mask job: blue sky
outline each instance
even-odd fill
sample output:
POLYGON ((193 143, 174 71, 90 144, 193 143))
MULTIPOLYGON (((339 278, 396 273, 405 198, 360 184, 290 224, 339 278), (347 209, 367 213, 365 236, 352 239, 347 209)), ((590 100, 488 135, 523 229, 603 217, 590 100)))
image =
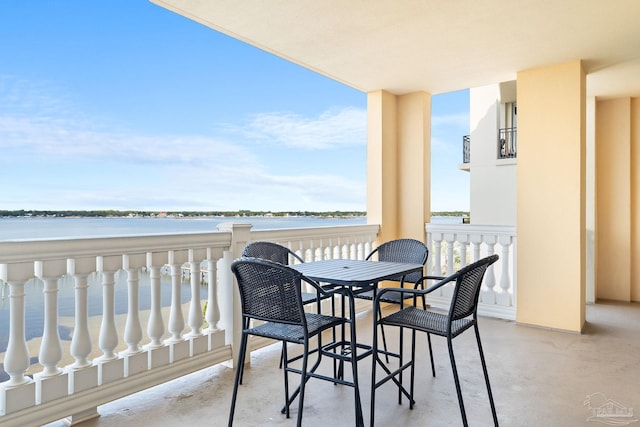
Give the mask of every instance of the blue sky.
MULTIPOLYGON (((73 0, 59 1, 7 0, 0 3, 0 209, 239 210, 366 210, 366 94, 242 43, 143 0, 119 0, 104 2, 73 0)), ((469 174, 456 169, 462 158, 462 136, 468 133, 468 91, 461 91, 432 97, 432 210, 469 210, 469 174)))

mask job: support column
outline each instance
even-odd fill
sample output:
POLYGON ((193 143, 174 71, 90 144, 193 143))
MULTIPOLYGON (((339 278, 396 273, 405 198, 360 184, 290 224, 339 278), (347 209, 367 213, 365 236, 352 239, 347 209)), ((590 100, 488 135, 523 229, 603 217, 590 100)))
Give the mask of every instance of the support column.
POLYGON ((376 91, 368 94, 368 138, 367 161, 367 217, 369 223, 380 223, 381 229, 378 239, 380 242, 402 237, 408 237, 425 241, 425 223, 430 220, 430 136, 431 94, 420 92, 397 96, 385 91, 376 91))
POLYGON ((585 75, 580 60, 567 63, 520 72, 517 81, 519 119, 518 128, 517 212, 518 241, 517 298, 517 321, 524 323, 571 331, 581 331, 585 321, 585 201, 586 197, 585 178, 586 163, 585 156, 585 75))

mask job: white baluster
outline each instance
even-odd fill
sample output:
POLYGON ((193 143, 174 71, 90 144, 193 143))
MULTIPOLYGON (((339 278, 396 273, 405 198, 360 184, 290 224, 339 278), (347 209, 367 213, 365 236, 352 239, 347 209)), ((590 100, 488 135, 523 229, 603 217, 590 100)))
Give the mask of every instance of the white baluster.
POLYGON ((208 281, 208 295, 207 306, 205 316, 208 326, 207 331, 210 332, 219 330, 220 313, 218 303, 218 282, 217 259, 222 255, 209 249, 207 255, 208 281))
POLYGON ((439 238, 434 240, 434 258, 433 275, 440 276, 443 274, 442 263, 442 242, 441 238, 439 238))
POLYGON ((182 310, 181 291, 181 266, 186 260, 187 251, 169 251, 169 262, 171 270, 172 294, 168 329, 172 336, 166 342, 173 343, 183 341, 182 334, 185 324, 182 310))
POLYGON ((97 270, 102 274, 103 302, 103 314, 100 331, 98 344, 103 354, 98 360, 102 362, 116 359, 115 349, 118 344, 118 335, 115 320, 115 273, 121 266, 122 258, 117 256, 101 256, 97 258, 97 270))
POLYGON ((73 365, 73 369, 79 369, 91 365, 88 356, 90 355, 92 346, 88 324, 88 276, 95 266, 95 258, 91 258, 73 259, 69 259, 67 263, 67 272, 74 278, 75 286, 75 324, 72 338, 70 351, 75 360, 73 365))
MULTIPOLYGON (((495 304, 496 300, 496 292, 494 291, 495 283, 495 274, 493 269, 494 265, 490 265, 487 269, 485 273, 484 280, 484 284, 482 294, 482 302, 486 304, 495 304)), ((491 235, 489 236, 485 236, 484 240, 487 245, 487 252, 488 256, 494 255, 495 249, 495 245, 497 240, 495 235, 491 235)))
POLYGON ((447 249, 446 272, 446 276, 453 274, 455 261, 454 258, 454 252, 455 234, 451 233, 447 233, 444 237, 447 244, 447 249))
POLYGON ((128 346, 123 354, 135 354, 141 351, 140 343, 142 339, 142 328, 139 313, 139 291, 140 269, 146 260, 145 254, 136 254, 134 255, 123 255, 123 266, 127 274, 128 300, 128 306, 127 316, 125 324, 124 339, 128 346))
MULTIPOLYGON (((455 234, 451 233, 447 233, 442 237, 446 243, 446 276, 453 274, 455 261, 454 258, 454 252, 455 234)), ((441 288, 442 295, 451 298, 453 295, 454 287, 454 283, 450 283, 441 288)))
POLYGON ((201 334, 201 330, 203 322, 202 308, 200 298, 201 276, 201 271, 200 264, 201 260, 200 251, 193 250, 189 250, 189 262, 191 274, 190 280, 191 290, 191 298, 189 312, 188 323, 191 330, 186 336, 188 338, 202 335, 201 334))
POLYGON ((62 358, 62 349, 58 329, 58 280, 63 276, 66 271, 66 260, 58 260, 45 262, 35 261, 35 275, 44 282, 44 327, 42 340, 39 355, 39 363, 45 368, 40 376, 47 377, 59 375, 62 371, 58 366, 58 364, 62 358))
POLYGON ((467 234, 461 233, 457 234, 457 238, 460 245, 460 268, 464 267, 468 264, 467 259, 467 250, 469 241, 469 237, 467 234))
POLYGON ((27 280, 33 276, 33 263, 21 263, 19 264, 6 264, 0 265, 0 277, 5 282, 9 284, 10 314, 9 338, 4 359, 4 369, 10 377, 9 381, 2 385, 6 388, 10 388, 31 382, 29 378, 24 375, 29 366, 29 358, 25 334, 25 298, 24 287, 27 280))
POLYGON ((161 298, 161 271, 162 267, 166 262, 168 257, 166 252, 160 253, 147 253, 147 266, 150 272, 151 300, 151 305, 147 328, 147 334, 151 341, 148 345, 149 348, 158 348, 162 347, 162 336, 164 333, 164 324, 162 315, 161 298))
POLYGON ((512 300, 510 291, 511 283, 509 272, 509 253, 512 242, 510 236, 499 236, 499 242, 502 248, 501 255, 501 268, 500 287, 500 291, 497 296, 497 304, 504 306, 512 306, 512 300))
POLYGON ((480 246, 482 242, 482 236, 480 235, 475 234, 471 236, 471 242, 473 246, 473 257, 472 262, 477 262, 480 258, 480 246))

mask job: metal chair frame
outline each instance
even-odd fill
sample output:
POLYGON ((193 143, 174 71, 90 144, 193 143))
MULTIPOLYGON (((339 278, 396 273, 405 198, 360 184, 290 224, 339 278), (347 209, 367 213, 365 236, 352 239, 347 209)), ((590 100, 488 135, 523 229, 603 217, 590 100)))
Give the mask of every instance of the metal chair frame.
POLYGON ((289 366, 290 360, 287 356, 287 345, 283 348, 285 404, 281 411, 289 419, 291 403, 298 397, 297 426, 301 426, 304 403, 305 384, 312 377, 354 387, 355 398, 356 426, 364 426, 358 383, 356 350, 347 354, 336 352, 331 344, 322 346, 322 332, 339 326, 350 326, 350 343, 353 349, 357 348, 355 325, 355 308, 352 292, 346 288, 337 288, 333 290, 325 290, 317 283, 292 268, 270 260, 243 257, 234 261, 231 267, 239 289, 242 309, 242 332, 228 424, 229 427, 233 425, 238 387, 242 383, 248 339, 250 335, 260 336, 303 346, 301 369, 289 366), (339 317, 305 312, 301 295, 303 282, 307 283, 323 296, 327 295, 332 296, 339 295, 349 300, 349 317, 339 317), (316 372, 323 356, 342 362, 350 362, 352 366, 352 382, 337 378, 323 375, 316 372), (289 393, 289 373, 301 374, 300 384, 293 393, 289 393), (317 340, 317 349, 310 350, 310 340, 314 336, 317 340), (315 362, 310 368, 309 359, 310 354, 318 354, 315 362), (255 326, 251 326, 254 320, 265 322, 255 326))
MULTIPOLYGON (((242 257, 250 257, 270 260, 285 265, 289 265, 291 261, 301 263, 305 262, 303 258, 287 247, 277 243, 268 241, 255 241, 246 245, 242 253, 242 257)), ((321 305, 320 301, 331 298, 327 295, 322 295, 316 292, 308 292, 302 291, 301 295, 303 305, 318 303, 317 312, 321 314, 321 305)), ((283 342, 283 349, 278 367, 282 368, 285 355, 286 342, 283 342)), ((335 303, 332 298, 331 305, 331 314, 335 316, 335 303)), ((295 360, 300 357, 294 357, 290 362, 295 360)), ((335 329, 333 338, 335 339, 335 329)))
MULTIPOLYGON (((372 260, 377 258, 378 261, 403 262, 421 264, 425 265, 428 259, 429 251, 424 243, 414 239, 406 238, 402 238, 384 242, 374 249, 367 255, 366 260, 372 260)), ((416 289, 419 279, 424 275, 418 272, 400 276, 389 280, 399 282, 399 287, 394 291, 385 292, 379 301, 386 303, 399 305, 401 309, 404 307, 404 301, 408 299, 414 298, 414 305, 416 300, 413 295, 398 291, 399 289, 404 288, 404 283, 412 283, 417 284, 412 288, 416 289)), ((364 299, 373 301, 377 294, 376 286, 359 292, 354 292, 354 297, 360 299, 364 299)), ((383 326, 380 327, 387 362, 389 362, 386 338, 383 326)), ((430 351, 431 351, 431 342, 429 334, 427 337, 430 351)), ((422 306, 426 309, 426 302, 423 296, 422 301, 422 306)), ((442 279, 442 277, 429 276, 429 278, 436 279, 442 279)), ((377 315, 381 317, 381 312, 378 310, 377 315)), ((433 364, 432 371, 435 371, 433 364)))
MULTIPOLYGON (((416 297, 422 297, 450 283, 456 284, 448 313, 444 314, 412 306, 400 310, 384 317, 374 316, 373 351, 370 420, 373 427, 375 414, 375 390, 391 379, 397 386, 400 393, 409 398, 410 410, 414 406, 415 344, 416 331, 446 337, 458 400, 464 427, 468 425, 452 343, 453 339, 469 328, 474 327, 481 362, 495 427, 499 426, 477 322, 477 308, 481 283, 487 268, 498 260, 498 255, 491 255, 467 266, 426 289, 402 290, 416 297), (412 331, 411 356, 410 361, 403 363, 402 346, 396 356, 399 358, 398 368, 393 371, 379 360, 377 328, 382 325, 399 327, 401 336, 404 327, 412 331), (410 388, 408 392, 403 385, 401 373, 410 368, 410 388), (376 380, 376 368, 379 364, 385 372, 385 376, 380 380, 376 380)), ((379 290, 374 303, 374 310, 380 310, 380 305, 384 300, 384 293, 398 291, 392 287, 379 290)), ((431 362, 433 370, 433 356, 430 349, 431 362)), ((423 277, 418 281, 423 282, 428 277, 423 277)))

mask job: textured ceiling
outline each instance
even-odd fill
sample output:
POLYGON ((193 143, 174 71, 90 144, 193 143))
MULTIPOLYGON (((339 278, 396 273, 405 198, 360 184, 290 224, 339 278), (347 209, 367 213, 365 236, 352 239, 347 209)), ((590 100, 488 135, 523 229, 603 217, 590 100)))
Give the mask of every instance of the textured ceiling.
POLYGON ((215 0, 150 0, 157 4, 233 37, 365 92, 383 89, 397 94, 425 91, 435 94, 505 81, 514 80, 518 71, 581 59, 587 74, 587 91, 589 95, 603 97, 640 96, 640 0, 522 0, 507 2, 503 0, 322 0, 215 0))

